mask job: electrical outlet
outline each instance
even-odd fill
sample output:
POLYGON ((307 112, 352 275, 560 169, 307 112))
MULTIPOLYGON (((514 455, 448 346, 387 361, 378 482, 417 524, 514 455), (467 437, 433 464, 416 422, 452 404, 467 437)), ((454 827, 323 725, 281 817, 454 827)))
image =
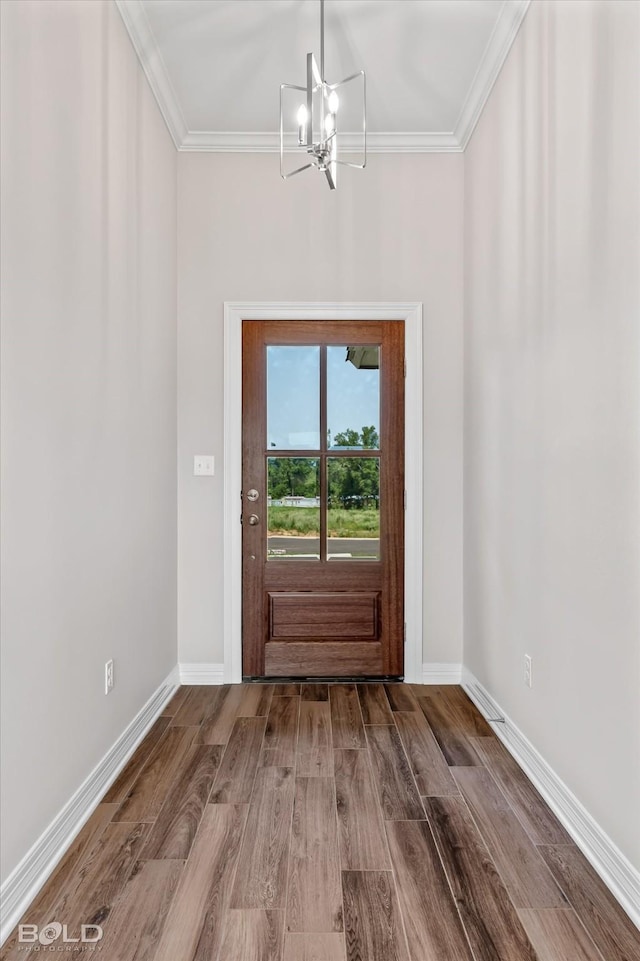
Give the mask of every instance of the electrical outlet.
POLYGON ((114 673, 113 660, 111 659, 105 663, 105 694, 109 694, 113 688, 114 684, 114 673))
POLYGON ((532 687, 532 658, 528 655, 524 655, 524 680, 526 685, 530 688, 532 687))

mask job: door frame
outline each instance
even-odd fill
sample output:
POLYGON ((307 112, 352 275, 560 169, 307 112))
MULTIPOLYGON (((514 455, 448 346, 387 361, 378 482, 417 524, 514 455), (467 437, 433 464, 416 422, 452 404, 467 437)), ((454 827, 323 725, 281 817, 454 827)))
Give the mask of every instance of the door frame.
POLYGON ((224 679, 226 683, 239 683, 242 679, 242 529, 240 522, 242 478, 242 320, 296 320, 327 321, 399 320, 404 322, 406 370, 405 391, 405 486, 406 492, 405 531, 405 606, 406 638, 404 656, 404 677, 407 682, 418 683, 422 682, 423 614, 423 381, 422 302, 398 303, 374 302, 356 303, 281 302, 224 302, 224 542, 223 546, 224 586, 223 628, 224 632, 224 679))

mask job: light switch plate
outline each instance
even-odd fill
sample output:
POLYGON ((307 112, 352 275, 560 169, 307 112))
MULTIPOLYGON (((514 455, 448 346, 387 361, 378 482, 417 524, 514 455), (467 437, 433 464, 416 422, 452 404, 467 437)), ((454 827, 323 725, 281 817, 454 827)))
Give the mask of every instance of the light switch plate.
POLYGON ((214 455, 194 455, 194 476, 214 476, 214 455))
POLYGON ((113 660, 111 659, 105 663, 105 694, 108 695, 113 688, 114 684, 114 669, 113 660))

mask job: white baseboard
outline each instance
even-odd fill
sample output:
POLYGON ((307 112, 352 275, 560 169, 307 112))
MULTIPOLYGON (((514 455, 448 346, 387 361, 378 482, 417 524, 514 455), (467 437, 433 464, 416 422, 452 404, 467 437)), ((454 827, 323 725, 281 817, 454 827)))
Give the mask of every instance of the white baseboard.
POLYGON ((179 682, 178 672, 175 667, 146 703, 70 799, 4 882, 0 890, 0 902, 2 906, 0 929, 0 945, 4 942, 55 868, 112 783, 116 778, 175 691, 179 682))
POLYGON ((180 663, 178 666, 180 682, 183 685, 221 685, 224 680, 224 664, 214 663, 180 663))
POLYGON ((462 686, 486 718, 504 717, 503 723, 492 723, 492 728, 536 787, 601 878, 635 924, 640 928, 640 873, 628 860, 515 724, 503 711, 483 686, 468 669, 464 668, 462 686))
POLYGON ((462 665, 459 663, 424 663, 422 666, 422 679, 421 683, 426 684, 456 685, 461 683, 462 679, 462 665))

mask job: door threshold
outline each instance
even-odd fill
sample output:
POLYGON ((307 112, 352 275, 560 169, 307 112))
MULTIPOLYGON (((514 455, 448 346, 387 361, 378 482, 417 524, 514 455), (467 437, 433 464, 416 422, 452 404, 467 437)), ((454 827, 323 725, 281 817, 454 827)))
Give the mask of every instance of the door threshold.
POLYGON ((396 675, 382 675, 378 676, 368 675, 366 676, 271 676, 267 677, 259 676, 242 676, 243 683, 354 683, 381 683, 402 682, 405 677, 396 675))

